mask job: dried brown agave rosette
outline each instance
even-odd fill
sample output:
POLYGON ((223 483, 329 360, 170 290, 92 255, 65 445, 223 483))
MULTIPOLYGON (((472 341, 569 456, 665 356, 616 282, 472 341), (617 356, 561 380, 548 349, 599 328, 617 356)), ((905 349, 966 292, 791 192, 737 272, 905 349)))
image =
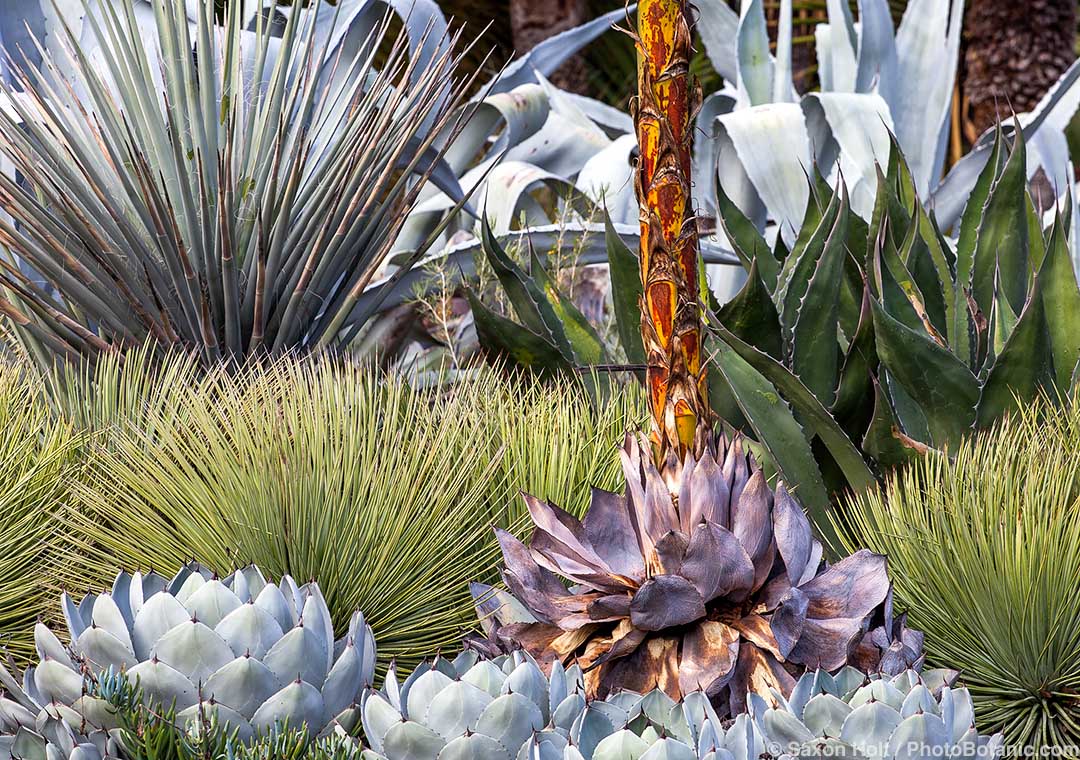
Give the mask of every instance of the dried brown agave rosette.
POLYGON ((864 549, 828 567, 805 513, 782 482, 773 491, 740 437, 706 436, 682 463, 666 463, 664 479, 650 458, 647 440, 627 436, 621 455, 627 482, 626 496, 595 489, 590 508, 582 521, 553 505, 526 495, 525 500, 535 526, 528 547, 506 531, 496 530, 506 566, 503 575, 510 594, 476 592, 490 648, 524 648, 542 663, 577 661, 585 671, 588 695, 602 697, 621 688, 643 693, 658 687, 674 699, 701 689, 734 713, 742 710, 749 690, 769 697, 770 687, 786 695, 804 669, 837 670, 846 664, 890 590, 884 557, 864 549))

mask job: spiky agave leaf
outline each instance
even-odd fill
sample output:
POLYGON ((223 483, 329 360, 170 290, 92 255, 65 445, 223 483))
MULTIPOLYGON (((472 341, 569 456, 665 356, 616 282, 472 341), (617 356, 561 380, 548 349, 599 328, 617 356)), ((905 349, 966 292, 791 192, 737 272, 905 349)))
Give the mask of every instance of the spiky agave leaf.
POLYGON ((239 2, 231 4, 223 26, 214 26, 214 0, 198 2, 197 22, 189 24, 184 2, 154 0, 152 30, 144 38, 131 0, 99 7, 86 21, 98 44, 98 56, 89 59, 69 30, 65 53, 43 53, 42 68, 16 71, 14 84, 2 86, 13 107, 0 116, 0 150, 14 165, 25 184, 0 174, 0 206, 15 222, 0 220, 0 241, 11 251, 0 266, 6 294, 0 306, 22 335, 66 356, 94 356, 149 341, 196 350, 204 360, 335 346, 341 326, 381 264, 419 192, 433 175, 450 191, 461 190, 446 171, 435 141, 451 139, 465 119, 463 84, 455 79, 457 35, 425 46, 431 55, 410 57, 406 33, 388 41, 386 58, 377 69, 376 56, 388 25, 330 55, 333 26, 294 2, 280 38, 260 16, 253 32, 243 29, 239 2))
POLYGON ((894 142, 888 166, 880 168, 873 221, 866 226, 852 214, 844 186, 833 193, 819 175, 809 181, 812 199, 794 248, 778 261, 743 215, 728 202, 721 218, 751 277, 739 295, 710 318, 717 365, 748 424, 789 482, 801 470, 804 499, 824 530, 829 494, 872 487, 878 476, 932 448, 946 450, 1049 389, 1068 396, 1074 385, 1080 350, 1080 292, 1070 254, 1070 222, 1061 212, 1041 220, 1027 186, 1028 168, 1022 133, 1009 142, 999 131, 992 158, 984 167, 953 242, 920 202, 912 171, 894 142), (817 480, 819 497, 811 500, 806 485, 817 480))
MULTIPOLYGON (((789 693, 803 668, 838 669, 847 663, 889 590, 884 557, 862 550, 831 566, 822 564, 822 545, 812 537, 809 521, 783 483, 772 492, 741 438, 698 441, 702 455, 656 468, 647 443, 628 437, 621 455, 627 482, 627 497, 594 489, 592 505, 582 521, 541 500, 525 496, 535 527, 528 547, 503 530, 498 533, 505 563, 504 579, 516 605, 496 595, 493 602, 480 590, 478 602, 493 647, 523 647, 544 663, 577 661, 584 668, 589 695, 603 696, 621 688, 643 693, 657 687, 674 699, 701 689, 737 715, 749 694, 789 693)), ((866 647, 868 667, 908 668, 913 661, 886 662, 866 647)))

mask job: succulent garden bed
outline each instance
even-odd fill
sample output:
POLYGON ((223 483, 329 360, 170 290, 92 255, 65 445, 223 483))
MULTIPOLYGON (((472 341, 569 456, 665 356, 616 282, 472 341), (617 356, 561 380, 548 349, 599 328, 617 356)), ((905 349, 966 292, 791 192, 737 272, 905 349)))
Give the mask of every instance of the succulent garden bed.
POLYGON ((815 30, 815 90, 794 89, 792 2, 643 0, 547 39, 487 77, 465 27, 447 21, 435 0, 295 0, 288 4, 202 0, 27 0, 0 15, 0 456, 0 760, 784 760, 837 757, 889 760, 1080 753, 1080 406, 1075 397, 1080 368, 1080 218, 1066 132, 1080 102, 1078 63, 1034 107, 964 145, 954 113, 964 2, 913 0, 898 21, 884 0, 828 3, 815 30), (628 112, 553 86, 548 76, 618 21, 636 48, 636 95, 628 112))

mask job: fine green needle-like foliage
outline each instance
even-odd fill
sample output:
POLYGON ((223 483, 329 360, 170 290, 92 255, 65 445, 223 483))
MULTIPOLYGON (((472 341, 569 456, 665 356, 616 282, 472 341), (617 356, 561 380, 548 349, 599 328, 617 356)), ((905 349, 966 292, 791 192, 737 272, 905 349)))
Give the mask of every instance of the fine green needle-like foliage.
POLYGON ((851 502, 850 522, 842 531, 845 547, 867 547, 888 555, 898 606, 909 611, 912 625, 925 631, 925 644, 929 659, 959 669, 973 696, 981 728, 1004 731, 1008 743, 1021 746, 1075 745, 1080 739, 1080 627, 1080 407, 1075 402, 1059 410, 1048 403, 1023 406, 989 434, 959 446, 950 456, 932 452, 903 473, 892 476, 882 490, 875 490, 851 502))
POLYGON ((502 465, 511 488, 508 519, 512 528, 526 532, 527 513, 519 492, 530 493, 556 504, 578 517, 583 516, 589 504, 591 487, 618 490, 624 482, 616 444, 628 430, 640 427, 646 416, 644 392, 637 383, 615 389, 600 402, 594 402, 583 387, 575 384, 549 384, 531 380, 521 382, 499 381, 491 394, 475 393, 478 413, 492 424, 501 450, 502 465))
POLYGON ((363 609, 375 628, 384 662, 394 657, 411 662, 456 640, 468 620, 467 581, 488 574, 495 558, 488 525, 502 520, 503 507, 485 498, 501 473, 482 436, 461 423, 462 414, 451 399, 427 405, 398 380, 379 381, 360 369, 290 360, 235 376, 216 371, 192 386, 156 386, 139 425, 120 422, 100 452, 82 491, 81 507, 67 519, 83 545, 64 564, 65 581, 101 583, 119 568, 171 568, 194 556, 218 571, 253 562, 271 574, 320 579, 336 624, 341 625, 355 608, 363 609))
POLYGON ((55 581, 76 589, 108 583, 117 569, 169 569, 193 557, 220 571, 253 562, 270 574, 319 579, 336 624, 341 625, 358 606, 375 629, 381 666, 396 657, 403 668, 440 649, 453 646, 474 622, 467 582, 494 578, 498 549, 490 527, 521 527, 518 491, 529 489, 580 512, 584 505, 572 501, 592 485, 610 488, 619 483, 618 460, 612 441, 639 419, 640 396, 631 391, 595 408, 581 389, 556 389, 487 372, 442 392, 417 391, 398 378, 376 376, 359 367, 289 358, 236 372, 204 370, 184 356, 165 361, 129 353, 123 367, 110 358, 88 373, 73 370, 55 377, 52 396, 60 414, 95 432, 96 447, 76 504, 65 517, 66 548, 55 581))
POLYGON ((57 538, 56 515, 78 466, 78 451, 84 440, 67 426, 53 423, 38 401, 38 385, 17 365, 0 365, 0 528, 0 645, 20 660, 33 652, 32 628, 35 615, 46 603, 51 594, 40 582, 50 557, 49 548, 57 538))

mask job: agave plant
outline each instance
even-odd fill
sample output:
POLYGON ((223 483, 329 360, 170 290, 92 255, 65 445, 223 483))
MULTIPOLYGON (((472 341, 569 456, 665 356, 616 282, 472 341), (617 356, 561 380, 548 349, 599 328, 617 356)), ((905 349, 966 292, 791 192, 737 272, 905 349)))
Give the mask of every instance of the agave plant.
POLYGON ((572 727, 586 708, 582 672, 576 665, 566 669, 556 666, 547 677, 534 660, 523 653, 482 661, 474 652, 464 651, 452 661, 440 657, 417 668, 401 683, 392 668, 381 691, 367 693, 363 707, 363 732, 372 750, 365 756, 387 760, 421 760, 545 756, 554 749, 560 753, 567 747, 572 727))
POLYGON ((800 97, 792 83, 792 5, 784 2, 778 10, 776 53, 771 55, 764 0, 742 0, 738 15, 721 3, 709 3, 708 20, 700 24, 704 46, 726 82, 725 88, 706 97, 698 124, 712 137, 698 142, 697 179, 706 213, 716 215, 713 191, 718 181, 757 225, 774 224, 785 237, 797 232, 808 197, 802 171, 816 162, 849 184, 854 211, 868 217, 873 205, 875 160, 886 159, 891 129, 911 162, 920 193, 927 195, 943 170, 950 109, 959 57, 963 2, 911 1, 897 29, 886 0, 858 0, 858 24, 854 23, 850 3, 829 3, 827 15, 813 29, 820 87, 800 97))
POLYGON ((890 759, 914 753, 924 756, 977 757, 994 756, 1001 749, 1001 736, 979 736, 974 728, 971 698, 966 689, 955 687, 956 671, 904 671, 890 678, 846 668, 833 675, 819 669, 800 678, 789 698, 774 692, 772 708, 759 695, 751 695, 747 711, 723 722, 704 693, 696 690, 677 701, 658 689, 641 695, 625 690, 605 700, 585 700, 581 669, 575 665, 565 670, 556 665, 548 679, 526 653, 484 661, 467 652, 450 661, 441 658, 424 666, 400 684, 395 677, 364 701, 364 729, 373 748, 364 754, 373 760, 431 760, 453 758, 496 760, 519 757, 548 757, 566 760, 638 760, 642 758, 685 758, 689 760, 721 760, 726 757, 796 757, 834 751, 841 757, 865 754, 890 759))
MULTIPOLYGON (((868 220, 872 212, 876 181, 875 164, 887 161, 892 132, 907 157, 919 195, 933 205, 943 229, 953 228, 973 188, 978 171, 988 158, 993 133, 985 134, 944 180, 951 106, 960 56, 964 3, 921 0, 907 3, 898 26, 886 0, 860 0, 856 3, 831 2, 813 30, 820 86, 800 97, 792 84, 792 4, 782 2, 777 10, 776 54, 771 54, 765 0, 742 0, 738 15, 723 3, 707 3, 698 25, 710 62, 724 76, 726 87, 705 97, 698 124, 712 139, 700 140, 694 166, 704 212, 713 217, 719 210, 712 197, 717 181, 761 230, 768 223, 791 244, 802 220, 809 195, 802 172, 816 163, 826 170, 834 187, 842 176, 849 188, 853 212, 868 220), (853 19, 852 6, 858 6, 858 23, 853 19)), ((1080 103, 1079 68, 1066 73, 1038 107, 1017 120, 1029 141, 1029 177, 1041 168, 1058 194, 1070 185, 1065 129, 1080 103)))
POLYGON ((177 725, 175 708, 145 705, 138 689, 118 674, 91 686, 94 694, 106 700, 113 712, 118 727, 107 731, 90 731, 88 735, 79 732, 57 716, 37 721, 33 727, 4 728, 0 734, 0 758, 7 760, 108 760, 137 757, 143 758, 172 757, 187 760, 228 757, 240 760, 280 760, 303 757, 325 760, 351 760, 361 755, 363 749, 357 740, 341 731, 315 736, 304 726, 266 732, 246 741, 214 712, 208 712, 195 723, 177 725))
POLYGON ((118 760, 124 756, 116 740, 104 733, 99 732, 89 737, 79 735, 62 720, 48 719, 40 730, 20 725, 9 733, 0 733, 0 760, 118 760))
MULTIPOLYGON (((518 264, 503 246, 487 222, 481 223, 482 251, 519 321, 515 321, 487 305, 480 294, 467 287, 466 294, 475 324, 479 347, 498 363, 527 369, 543 377, 581 378, 580 369, 607 364, 621 353, 633 366, 646 363, 641 337, 638 303, 642 293, 638 263, 608 214, 602 231, 595 233, 604 245, 603 259, 584 253, 574 263, 581 265, 606 263, 611 284, 612 306, 620 351, 598 332, 597 327, 557 285, 558 273, 551 261, 555 256, 538 252, 531 234, 526 238, 529 262, 528 272, 518 264)), ((739 261, 734 255, 705 244, 700 256, 707 265, 729 265, 739 261)))
POLYGON ((8 693, 3 711, 21 725, 58 716, 70 726, 105 732, 117 728, 116 714, 108 701, 95 693, 96 684, 122 674, 148 704, 174 708, 179 725, 204 720, 211 713, 245 740, 282 725, 305 726, 315 735, 339 727, 349 732, 359 720, 359 698, 374 679, 375 642, 361 612, 354 613, 344 636, 336 641, 329 611, 316 582, 298 586, 289 575, 274 585, 253 565, 220 579, 194 562, 181 570, 170 580, 153 573, 118 573, 110 593, 89 594, 77 603, 64 593, 60 601, 71 644, 69 649, 41 622, 34 629, 40 664, 27 670, 21 682, 0 665, 0 683, 8 693))
POLYGON ((789 692, 801 668, 842 668, 888 594, 884 557, 861 551, 830 568, 822 568, 822 545, 812 537, 809 520, 781 481, 773 491, 742 440, 713 436, 703 358, 698 283, 697 231, 690 194, 691 84, 686 65, 691 37, 684 2, 651 0, 638 7, 639 78, 638 135, 642 151, 636 178, 640 224, 641 332, 651 424, 648 438, 627 437, 622 453, 627 497, 596 490, 584 522, 531 496, 525 498, 535 526, 529 549, 506 531, 497 531, 506 568, 504 579, 516 601, 507 612, 498 597, 478 600, 482 617, 490 617, 491 647, 524 648, 546 665, 575 659, 585 665, 589 695, 604 695, 623 688, 641 692, 657 687, 674 698, 698 689, 723 700, 732 714, 739 712, 749 692, 789 692))
MULTIPOLYGON (((195 350, 205 360, 334 347, 364 324, 375 308, 355 309, 360 294, 374 278, 428 179, 437 182, 461 204, 465 201, 435 142, 452 140, 469 114, 461 109, 467 84, 455 78, 457 36, 425 42, 426 55, 410 55, 406 32, 387 39, 385 23, 344 48, 338 45, 348 29, 337 26, 338 12, 328 4, 303 13, 301 0, 293 3, 279 38, 270 22, 257 14, 253 32, 245 29, 239 3, 230 3, 223 26, 216 26, 214 0, 195 2, 193 21, 180 1, 154 0, 151 24, 140 0, 124 0, 119 4, 86 4, 85 29, 95 44, 86 46, 64 25, 62 44, 44 52, 41 65, 14 69, 13 83, 1 85, 10 105, 0 118, 0 149, 22 179, 0 174, 0 206, 12 219, 0 219, 0 241, 8 248, 0 278, 6 290, 0 305, 19 333, 40 355, 95 356, 150 341, 195 350), (378 49, 388 50, 381 68, 374 67, 378 49)), ((409 256, 417 260, 426 249, 423 241, 409 256)))
MULTIPOLYGON (((447 148, 444 159, 467 193, 471 193, 499 238, 508 234, 523 218, 525 227, 545 235, 565 226, 573 244, 593 253, 603 253, 602 241, 594 233, 600 228, 579 216, 587 203, 605 199, 614 207, 631 213, 630 157, 634 147, 632 120, 627 114, 590 98, 562 91, 545 79, 570 57, 626 15, 622 6, 579 26, 548 38, 510 63, 488 84, 472 118, 447 148)), ((408 251, 445 221, 447 227, 432 258, 468 264, 480 249, 480 227, 477 219, 455 212, 455 199, 440 188, 428 187, 411 215, 394 249, 408 251), (468 232, 466 243, 455 239, 468 232)), ((619 213, 620 232, 634 235, 630 216, 619 213)))
POLYGON ((665 704, 656 699, 643 710, 649 717, 651 732, 626 729, 601 741, 591 756, 593 760, 642 759, 658 741, 668 744, 667 756, 693 758, 728 757, 872 756, 887 760, 909 756, 990 757, 1003 753, 1002 735, 980 736, 975 729, 971 697, 967 689, 954 687, 957 672, 937 670, 924 673, 908 670, 889 678, 862 673, 848 667, 833 675, 821 670, 804 674, 786 700, 776 693, 773 707, 754 694, 747 711, 725 728, 706 700, 686 700, 681 704, 665 704))
MULTIPOLYGON (((838 669, 848 663, 889 591, 884 557, 862 550, 831 566, 822 566, 822 544, 813 538, 806 516, 782 482, 773 492, 740 438, 711 440, 699 447, 703 454, 666 467, 667 482, 651 461, 647 444, 628 437, 622 453, 628 497, 594 489, 592 507, 581 522, 553 505, 525 497, 535 528, 528 547, 503 530, 498 532, 512 602, 480 585, 473 591, 494 647, 523 647, 544 664, 575 661, 585 667, 588 695, 602 697, 622 688, 641 693, 657 687, 675 699, 699 689, 718 699, 733 716, 742 710, 747 692, 789 692, 802 668, 838 669), (672 482, 680 489, 675 500, 668 493, 672 482), (559 576, 574 584, 568 591, 559 576)), ((908 668, 920 655, 883 660, 867 647, 865 667, 908 668)))
POLYGON ((1021 133, 1011 147, 1000 134, 994 156, 982 172, 961 222, 956 243, 947 239, 918 200, 911 172, 895 148, 886 171, 881 171, 874 215, 868 226, 849 213, 844 188, 834 194, 819 180, 795 247, 777 257, 739 211, 724 201, 723 223, 749 270, 749 281, 739 295, 709 320, 718 338, 716 360, 736 408, 777 460, 801 447, 805 481, 825 482, 835 491, 851 485, 858 490, 872 483, 863 455, 881 472, 929 448, 955 447, 966 434, 988 426, 1044 389, 1068 392, 1080 354, 1080 331, 1076 322, 1080 295, 1069 253, 1067 223, 1059 216, 1045 230, 1026 189, 1026 154, 1021 133), (781 404, 760 404, 762 392, 784 400, 781 404), (815 465, 811 445, 816 436, 821 442, 815 465), (803 428, 792 428, 793 411, 803 428))

